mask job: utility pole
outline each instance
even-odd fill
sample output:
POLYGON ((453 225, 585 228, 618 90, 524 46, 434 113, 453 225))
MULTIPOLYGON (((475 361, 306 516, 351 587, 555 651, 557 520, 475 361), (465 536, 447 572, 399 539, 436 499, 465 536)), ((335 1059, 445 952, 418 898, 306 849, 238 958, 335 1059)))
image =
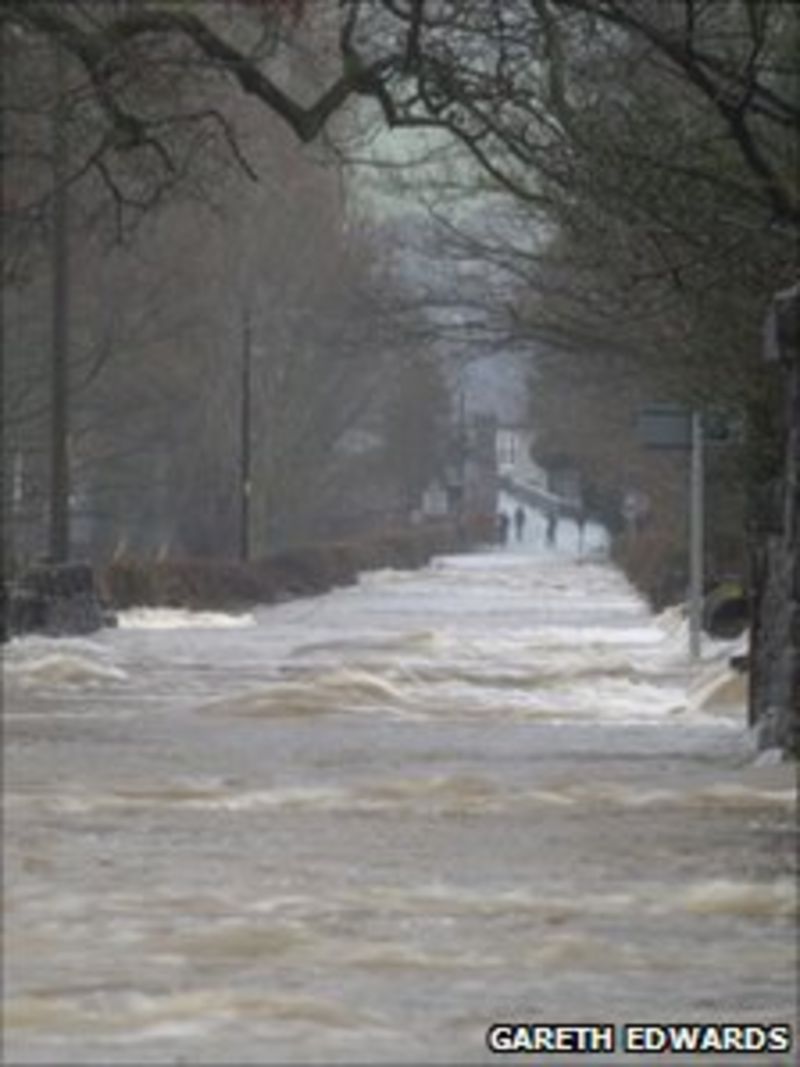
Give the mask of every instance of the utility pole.
POLYGON ((689 640, 691 661, 700 659, 701 643, 704 576, 703 572, 704 558, 704 436, 702 414, 695 408, 691 414, 690 491, 690 589, 689 640))
MULTIPOLYGON (((0 72, 0 272, 0 359, 0 457, 6 457, 9 443, 6 436, 5 357, 5 279, 6 261, 5 257, 6 193, 6 126, 5 122, 6 108, 6 80, 9 76, 8 67, 13 53, 7 42, 7 23, 0 20, 0 53, 5 61, 0 72)), ((12 509, 7 507, 6 494, 7 490, 5 464, 0 464, 0 518, 2 522, 0 530, 0 589, 7 574, 8 556, 11 545, 11 533, 16 534, 13 514, 8 514, 12 509)), ((0 619, 0 633, 4 632, 4 619, 0 619)))
POLYGON ((459 464, 460 492, 458 506, 458 539, 463 543, 466 537, 465 528, 466 497, 467 489, 467 437, 466 398, 463 384, 459 394, 459 464))
POLYGON ((250 557, 250 507, 251 485, 251 433, 250 428, 251 402, 250 398, 251 384, 252 338, 251 316, 249 303, 244 303, 242 310, 242 335, 240 393, 240 476, 239 480, 240 494, 239 559, 245 563, 250 557))
POLYGON ((52 166, 53 188, 52 215, 51 369, 50 532, 50 558, 55 563, 68 561, 70 550, 69 508, 70 492, 69 443, 69 205, 67 186, 68 150, 67 145, 64 54, 57 42, 53 47, 55 99, 52 115, 52 166))

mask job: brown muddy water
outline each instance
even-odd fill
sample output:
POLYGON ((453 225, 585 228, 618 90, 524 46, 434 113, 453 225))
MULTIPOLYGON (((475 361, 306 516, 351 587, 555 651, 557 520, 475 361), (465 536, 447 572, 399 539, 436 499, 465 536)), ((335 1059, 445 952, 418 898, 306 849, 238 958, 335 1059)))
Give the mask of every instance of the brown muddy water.
MULTIPOLYGON (((655 619, 617 571, 602 561, 580 563, 564 555, 508 551, 439 559, 423 572, 370 574, 356 587, 235 618, 161 610, 128 612, 121 628, 87 639, 26 638, 12 643, 5 656, 5 1055, 7 1063, 160 1064, 490 1063, 484 1035, 491 1022, 796 1022, 795 784, 792 768, 757 758, 738 709, 703 706, 687 694, 685 631, 673 612, 655 619)), ((793 1052, 736 1058, 736 1062, 793 1064, 793 1052)), ((731 1062, 723 1057, 681 1055, 658 1063, 731 1062)), ((707 671, 724 671, 725 647, 712 646, 707 671)), ((581 1062, 642 1064, 646 1057, 616 1055, 581 1062)), ((516 1062, 574 1063, 576 1058, 546 1055, 516 1062)))

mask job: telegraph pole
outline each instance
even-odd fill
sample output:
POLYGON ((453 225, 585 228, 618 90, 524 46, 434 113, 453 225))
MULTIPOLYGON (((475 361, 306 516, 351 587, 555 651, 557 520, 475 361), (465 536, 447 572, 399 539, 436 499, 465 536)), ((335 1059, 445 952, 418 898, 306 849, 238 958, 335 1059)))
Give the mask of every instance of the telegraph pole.
POLYGON ((250 555, 250 507, 251 485, 251 402, 250 398, 251 384, 252 337, 251 315, 249 304, 245 303, 242 310, 242 335, 240 393, 240 476, 239 480, 240 494, 239 555, 241 561, 246 562, 250 555))
POLYGON ((70 495, 69 446, 69 205, 67 186, 68 159, 65 98, 65 64, 62 48, 57 42, 53 47, 55 99, 52 116, 52 166, 53 188, 52 215, 51 367, 50 532, 49 544, 51 561, 58 563, 67 561, 70 553, 69 505, 70 495))
POLYGON ((465 391, 462 385, 459 395, 459 463, 460 493, 458 508, 458 536, 461 543, 465 543, 466 535, 465 529, 467 482, 467 434, 466 401, 465 391))

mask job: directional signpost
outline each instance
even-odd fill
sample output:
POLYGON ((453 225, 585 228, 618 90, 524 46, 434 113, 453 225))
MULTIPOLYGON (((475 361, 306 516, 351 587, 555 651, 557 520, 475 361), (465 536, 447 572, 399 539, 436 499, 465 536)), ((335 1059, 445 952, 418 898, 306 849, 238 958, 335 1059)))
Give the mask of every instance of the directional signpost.
POLYGON ((722 444, 736 437, 737 431, 730 419, 720 412, 702 413, 698 410, 675 404, 654 404, 640 409, 637 418, 638 434, 643 444, 648 448, 690 451, 689 610, 689 654, 693 661, 700 657, 704 577, 703 572, 704 542, 704 445, 706 441, 722 444))

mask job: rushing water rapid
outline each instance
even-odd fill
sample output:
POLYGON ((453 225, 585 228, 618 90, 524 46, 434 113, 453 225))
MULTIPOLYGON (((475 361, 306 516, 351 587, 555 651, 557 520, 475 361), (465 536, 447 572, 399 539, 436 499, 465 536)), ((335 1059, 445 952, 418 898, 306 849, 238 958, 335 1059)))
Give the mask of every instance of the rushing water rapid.
MULTIPOLYGON (((491 1021, 796 1022, 794 781, 791 767, 756 760, 740 710, 689 695, 684 626, 673 612, 655 619, 612 566, 551 553, 508 551, 440 559, 419 573, 370 573, 355 587, 237 617, 140 610, 91 640, 28 638, 11 643, 6 654, 5 969, 5 1052, 8 1063, 477 1063, 491 1060, 483 1038, 491 1021)), ((746 1062, 789 1065, 794 1055, 773 1054, 746 1062)))

